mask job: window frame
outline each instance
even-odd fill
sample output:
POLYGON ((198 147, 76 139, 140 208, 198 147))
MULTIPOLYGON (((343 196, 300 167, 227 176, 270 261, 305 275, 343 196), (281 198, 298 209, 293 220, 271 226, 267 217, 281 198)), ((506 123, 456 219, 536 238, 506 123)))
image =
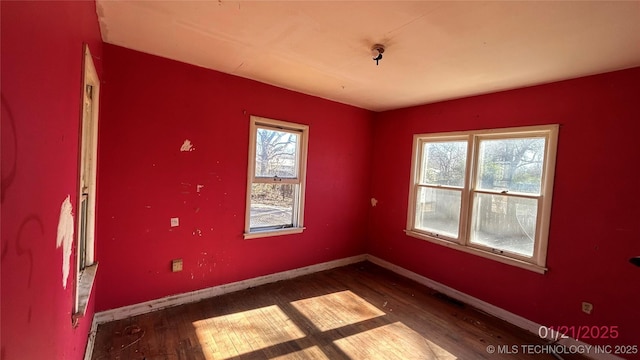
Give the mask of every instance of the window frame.
POLYGON ((413 139, 412 159, 406 229, 405 233, 409 236, 424 240, 483 257, 543 274, 547 271, 546 261, 556 157, 559 124, 465 131, 437 133, 414 134, 413 139), (437 142, 456 141, 467 140, 467 152, 465 174, 461 195, 461 204, 458 239, 448 236, 416 228, 416 217, 418 201, 418 188, 422 187, 448 189, 460 187, 421 184, 423 160, 422 155, 425 144, 437 142), (474 196, 478 194, 502 195, 515 197, 536 198, 538 202, 536 218, 536 233, 534 239, 534 249, 532 257, 492 248, 486 245, 471 242, 471 228, 473 224, 474 196), (509 139, 523 138, 524 137, 545 137, 544 157, 539 195, 503 192, 493 190, 478 189, 477 178, 479 170, 480 144, 482 140, 509 139))
POLYGON ((72 324, 76 326, 80 318, 86 314, 86 310, 95 280, 98 264, 95 258, 95 226, 97 159, 97 150, 99 115, 100 81, 88 45, 84 43, 83 60, 83 72, 79 142, 78 171, 78 194, 76 210, 78 209, 76 229, 76 275, 74 283, 74 300, 72 316, 72 324), (86 102, 90 102, 91 111, 90 116, 86 116, 86 102), (87 90, 90 86, 92 94, 87 98, 87 90))
POLYGON ((309 126, 307 125, 272 119, 251 115, 250 120, 249 152, 248 157, 247 185, 245 219, 244 239, 250 239, 301 233, 305 229, 304 225, 304 213, 308 143, 309 126), (252 229, 250 225, 251 215, 251 203, 252 185, 257 183, 276 184, 293 184, 298 186, 298 191, 294 193, 293 220, 292 227, 280 228, 276 228, 252 229), (296 167, 297 172, 296 177, 262 177, 256 176, 256 150, 257 131, 260 129, 265 129, 283 132, 287 132, 299 135, 299 141, 297 145, 296 154, 297 162, 296 167))

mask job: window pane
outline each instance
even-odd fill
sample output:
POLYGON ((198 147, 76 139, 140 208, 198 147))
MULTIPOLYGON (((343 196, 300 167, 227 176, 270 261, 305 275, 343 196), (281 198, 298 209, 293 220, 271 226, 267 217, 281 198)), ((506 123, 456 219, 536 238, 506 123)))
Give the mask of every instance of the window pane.
POLYGON ((79 259, 79 269, 84 270, 87 265, 87 233, 88 209, 89 195, 83 193, 81 198, 81 202, 79 216, 80 228, 79 239, 79 247, 78 251, 79 259))
POLYGON ((262 183, 252 185, 250 215, 250 229, 261 228, 285 228, 293 226, 294 205, 294 201, 298 187, 298 184, 266 184, 262 183))
POLYGON ((538 199, 521 198, 505 195, 496 195, 475 193, 471 237, 471 242, 487 246, 496 249, 511 252, 530 257, 533 255, 536 226, 538 199))
POLYGON ((532 194, 540 194, 542 170, 544 158, 545 138, 520 138, 516 139, 484 140, 480 141, 479 160, 480 171, 477 179, 477 188, 486 190, 509 191, 532 194))
POLYGON ((270 129, 258 128, 256 139, 256 164, 255 173, 256 177, 272 177, 276 176, 286 178, 297 178, 297 173, 298 153, 297 149, 299 142, 299 134, 283 131, 272 130, 270 129))
POLYGON ((416 216, 415 221, 417 229, 423 230, 447 236, 458 239, 461 202, 461 192, 456 190, 441 189, 437 189, 425 187, 419 187, 417 192, 416 211, 416 216))
POLYGON ((453 142, 441 142, 425 143, 423 148, 422 161, 422 173, 421 180, 423 184, 441 185, 445 185, 462 187, 464 183, 467 143, 466 141, 457 141, 453 142))

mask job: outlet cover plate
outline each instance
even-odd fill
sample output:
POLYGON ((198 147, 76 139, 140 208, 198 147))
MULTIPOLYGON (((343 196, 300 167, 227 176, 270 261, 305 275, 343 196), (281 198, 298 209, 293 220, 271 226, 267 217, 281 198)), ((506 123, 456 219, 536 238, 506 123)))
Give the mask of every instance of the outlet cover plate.
POLYGON ((172 272, 179 272, 183 270, 183 263, 182 259, 175 259, 173 260, 172 261, 172 272))

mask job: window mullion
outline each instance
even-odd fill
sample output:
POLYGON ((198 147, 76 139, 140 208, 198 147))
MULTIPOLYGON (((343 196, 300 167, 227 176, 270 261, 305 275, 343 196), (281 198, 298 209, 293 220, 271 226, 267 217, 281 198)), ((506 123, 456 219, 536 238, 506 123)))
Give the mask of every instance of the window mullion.
POLYGON ((475 137, 469 134, 467 142, 467 160, 466 164, 464 188, 462 192, 459 242, 463 245, 468 245, 470 237, 470 221, 472 214, 471 196, 474 182, 475 182, 475 167, 477 163, 475 157, 477 154, 475 141, 475 137))

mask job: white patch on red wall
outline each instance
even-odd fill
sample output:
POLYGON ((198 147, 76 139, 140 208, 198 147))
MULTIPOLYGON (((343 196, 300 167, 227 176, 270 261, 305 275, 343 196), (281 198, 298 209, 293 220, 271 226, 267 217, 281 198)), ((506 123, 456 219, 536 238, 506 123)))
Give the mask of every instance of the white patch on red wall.
POLYGON ((57 234, 56 247, 60 249, 61 245, 63 249, 62 280, 63 287, 66 288, 70 267, 72 244, 74 233, 74 220, 72 210, 72 206, 70 200, 70 196, 68 195, 61 205, 57 234))
POLYGON ((194 151, 195 149, 193 145, 190 140, 186 139, 182 145, 180 149, 180 151, 185 152, 194 151))

